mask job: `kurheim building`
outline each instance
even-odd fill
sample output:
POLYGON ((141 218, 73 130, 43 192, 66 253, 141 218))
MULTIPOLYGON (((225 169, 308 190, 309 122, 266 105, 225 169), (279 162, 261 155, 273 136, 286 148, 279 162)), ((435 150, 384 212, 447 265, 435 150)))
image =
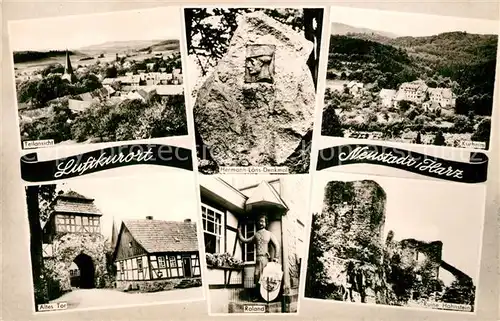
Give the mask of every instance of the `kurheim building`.
POLYGON ((268 312, 295 312, 298 295, 300 265, 303 253, 303 224, 299 219, 300 213, 296 209, 296 202, 300 201, 297 192, 302 189, 303 181, 290 177, 282 177, 270 180, 264 180, 252 185, 239 182, 213 177, 205 177, 200 181, 201 205, 206 256, 214 258, 225 256, 243 264, 210 264, 207 258, 207 272, 206 279, 209 285, 211 300, 211 313, 243 312, 244 304, 265 305, 268 312), (256 267, 256 257, 255 244, 239 242, 236 228, 240 227, 244 237, 248 238, 256 232, 256 219, 264 213, 267 217, 267 229, 277 238, 280 248, 278 262, 282 266, 283 272, 282 288, 277 299, 270 303, 256 302, 250 298, 255 289, 254 271, 256 267), (229 298, 220 301, 219 297, 229 298))

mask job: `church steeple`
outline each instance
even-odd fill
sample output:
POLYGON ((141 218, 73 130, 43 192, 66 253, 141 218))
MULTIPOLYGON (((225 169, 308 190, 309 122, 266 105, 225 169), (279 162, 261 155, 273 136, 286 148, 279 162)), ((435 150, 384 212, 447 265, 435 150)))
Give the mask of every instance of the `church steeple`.
POLYGON ((68 50, 66 50, 66 57, 65 74, 67 74, 72 75, 73 73, 73 68, 72 68, 70 59, 68 50))

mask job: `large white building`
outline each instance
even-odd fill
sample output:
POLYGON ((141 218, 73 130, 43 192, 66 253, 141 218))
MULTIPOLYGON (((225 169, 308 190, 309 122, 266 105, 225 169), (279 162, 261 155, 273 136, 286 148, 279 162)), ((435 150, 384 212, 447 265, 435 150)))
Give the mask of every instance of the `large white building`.
POLYGON ((436 88, 431 88, 427 86, 423 80, 416 80, 414 81, 401 84, 397 90, 387 89, 382 89, 379 94, 379 97, 383 106, 388 107, 393 106, 398 107, 399 102, 404 100, 419 104, 421 104, 427 110, 434 106, 438 106, 446 109, 455 108, 456 100, 455 96, 450 88, 444 88, 440 87, 436 88))

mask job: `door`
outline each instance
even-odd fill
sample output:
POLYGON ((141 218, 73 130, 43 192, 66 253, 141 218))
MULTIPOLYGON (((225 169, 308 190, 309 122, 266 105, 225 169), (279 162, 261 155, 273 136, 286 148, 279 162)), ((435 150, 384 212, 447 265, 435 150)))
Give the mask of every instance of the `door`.
POLYGON ((183 267, 184 277, 192 277, 191 259, 189 258, 183 258, 183 267))

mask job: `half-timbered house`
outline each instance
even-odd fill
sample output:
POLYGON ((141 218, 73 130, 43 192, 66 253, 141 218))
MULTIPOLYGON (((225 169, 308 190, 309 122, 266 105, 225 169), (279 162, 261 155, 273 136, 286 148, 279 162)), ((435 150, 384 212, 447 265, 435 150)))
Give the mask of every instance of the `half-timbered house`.
POLYGON ((122 222, 117 238, 114 254, 114 258, 117 270, 116 280, 117 288, 121 290, 134 290, 151 291, 166 290, 196 285, 201 285, 201 273, 196 225, 188 219, 182 222, 173 221, 154 220, 150 215, 146 219, 138 220, 127 220, 122 222))

